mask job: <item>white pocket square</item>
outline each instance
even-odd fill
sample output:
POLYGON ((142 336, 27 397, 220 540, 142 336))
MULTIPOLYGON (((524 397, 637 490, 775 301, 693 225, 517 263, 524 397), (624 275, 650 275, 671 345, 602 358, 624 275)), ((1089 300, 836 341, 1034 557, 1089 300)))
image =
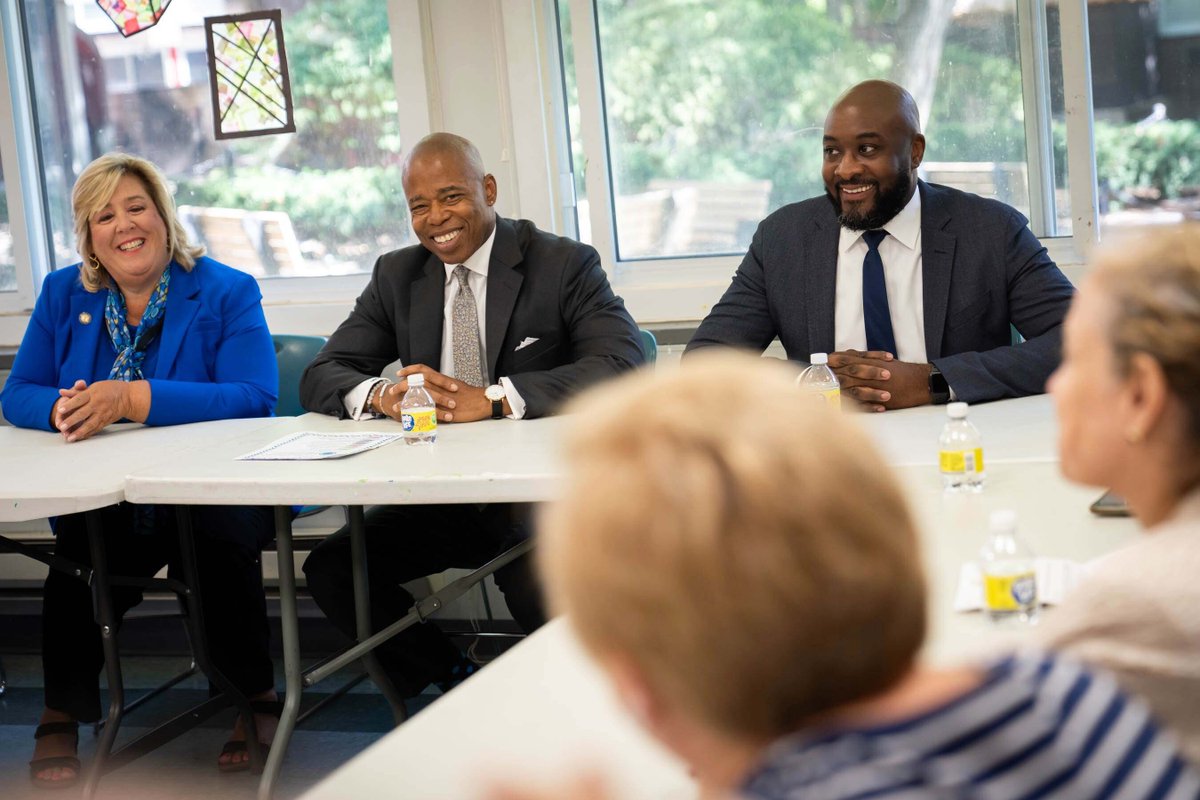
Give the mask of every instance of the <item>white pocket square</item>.
POLYGON ((514 350, 514 352, 518 351, 522 349, 539 341, 538 337, 525 337, 514 350))

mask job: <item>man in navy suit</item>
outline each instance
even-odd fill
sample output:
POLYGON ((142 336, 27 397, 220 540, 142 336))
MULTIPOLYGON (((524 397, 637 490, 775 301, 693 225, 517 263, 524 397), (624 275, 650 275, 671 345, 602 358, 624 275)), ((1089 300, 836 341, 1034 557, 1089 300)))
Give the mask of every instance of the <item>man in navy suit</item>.
POLYGON ((846 394, 876 411, 956 400, 973 402, 1040 393, 1060 358, 1062 322, 1074 291, 1017 211, 999 202, 916 179, 925 150, 916 103, 906 90, 887 81, 867 81, 851 88, 836 101, 825 122, 823 172, 826 195, 786 206, 767 217, 760 225, 729 289, 696 331, 687 352, 718 344, 763 350, 778 336, 790 360, 807 361, 813 352, 826 352, 846 394), (1013 346, 1012 327, 1026 340, 1013 346))
MULTIPOLYGON (((485 171, 477 148, 461 137, 438 132, 416 143, 404 165, 402 181, 419 244, 381 255, 351 315, 337 329, 301 379, 301 400, 306 408, 344 418, 385 415, 398 420, 408 375, 420 372, 435 401, 439 423, 508 418, 520 420, 552 414, 562 402, 585 387, 633 368, 644 360, 638 329, 608 282, 594 248, 542 232, 529 221, 503 219, 496 214, 497 184, 485 171), (379 377, 382 370, 399 358, 398 382, 379 377)), ((365 520, 372 622, 377 631, 409 611, 414 598, 398 584, 450 568, 478 567, 529 534, 522 512, 509 504, 388 506, 370 510, 365 520)), ((404 697, 418 694, 430 682, 447 687, 471 668, 453 644, 433 625, 415 625, 375 651, 390 680, 404 697)), ((355 632, 348 530, 342 529, 314 548, 304 566, 311 594, 331 620, 352 637, 355 632)), ((495 573, 514 618, 527 632, 541 623, 543 610, 524 557, 495 573)), ((504 452, 480 454, 503 467, 504 452)))

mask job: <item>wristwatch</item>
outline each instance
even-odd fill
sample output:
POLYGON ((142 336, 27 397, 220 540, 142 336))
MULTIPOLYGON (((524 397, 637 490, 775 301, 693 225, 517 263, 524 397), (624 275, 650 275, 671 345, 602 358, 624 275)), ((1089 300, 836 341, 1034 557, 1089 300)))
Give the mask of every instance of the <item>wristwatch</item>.
POLYGON ((931 370, 928 379, 928 387, 932 404, 947 404, 950 400, 950 389, 944 376, 936 366, 931 364, 931 370))
POLYGON ((502 386, 498 384, 494 384, 487 387, 484 392, 486 398, 491 401, 492 407, 491 419, 501 419, 503 416, 503 401, 505 397, 505 392, 502 386))

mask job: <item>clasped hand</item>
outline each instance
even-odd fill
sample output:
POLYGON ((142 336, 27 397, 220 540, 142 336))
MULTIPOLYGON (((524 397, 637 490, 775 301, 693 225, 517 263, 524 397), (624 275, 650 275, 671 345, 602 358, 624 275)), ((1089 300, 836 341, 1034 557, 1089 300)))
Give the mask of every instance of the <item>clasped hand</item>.
POLYGON ((924 364, 898 361, 889 352, 848 350, 829 354, 828 364, 838 378, 843 393, 862 404, 870 411, 880 411, 923 405, 931 402, 928 385, 931 368, 929 364, 924 364))
POLYGON ((131 393, 132 383, 114 380, 97 381, 89 385, 84 380, 77 380, 72 387, 59 389, 60 396, 52 410, 52 423, 68 442, 79 441, 90 437, 108 425, 122 419, 145 420, 136 418, 131 393))
POLYGON ((400 381, 389 386, 384 390, 379 402, 381 409, 387 416, 399 420, 401 416, 401 401, 408 388, 407 376, 417 373, 424 375, 426 388, 435 402, 438 422, 469 422, 491 417, 492 408, 491 401, 486 398, 482 387, 471 386, 422 364, 417 364, 404 367, 396 373, 400 381))

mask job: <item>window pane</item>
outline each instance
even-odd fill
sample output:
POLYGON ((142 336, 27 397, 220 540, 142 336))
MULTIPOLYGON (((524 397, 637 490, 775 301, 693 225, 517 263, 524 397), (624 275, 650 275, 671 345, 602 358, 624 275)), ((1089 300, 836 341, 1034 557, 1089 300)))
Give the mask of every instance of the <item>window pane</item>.
POLYGON ((695 2, 596 0, 606 117, 619 254, 621 259, 744 252, 759 219, 779 206, 824 193, 820 172, 823 120, 833 99, 848 86, 867 77, 888 77, 910 89, 919 102, 928 143, 922 177, 1005 201, 1028 214, 1030 203, 1015 0, 968 2, 946 0, 858 2, 843 0, 699 0, 695 2))
POLYGON ((1108 3, 1089 0, 1088 8, 1095 119, 1096 156, 1101 208, 1102 230, 1131 225, 1177 221, 1185 217, 1200 218, 1200 40, 1200 9, 1193 0, 1159 0, 1155 2, 1108 3))
POLYGON ((17 287, 13 254, 13 242, 9 217, 7 196, 6 192, 7 186, 4 176, 2 161, 0 164, 0 292, 9 292, 16 291, 17 287))
POLYGON ((378 253, 409 243, 410 235, 399 175, 401 155, 386 5, 373 0, 240 0, 172 4, 156 27, 125 39, 93 0, 23 0, 30 25, 31 62, 38 65, 34 89, 57 267, 77 261, 69 196, 76 175, 95 156, 116 149, 144 156, 160 166, 176 186, 176 200, 185 225, 212 257, 258 276, 324 276, 369 271, 378 253), (211 16, 281 8, 296 116, 297 133, 220 141, 214 139, 203 18, 211 16))

